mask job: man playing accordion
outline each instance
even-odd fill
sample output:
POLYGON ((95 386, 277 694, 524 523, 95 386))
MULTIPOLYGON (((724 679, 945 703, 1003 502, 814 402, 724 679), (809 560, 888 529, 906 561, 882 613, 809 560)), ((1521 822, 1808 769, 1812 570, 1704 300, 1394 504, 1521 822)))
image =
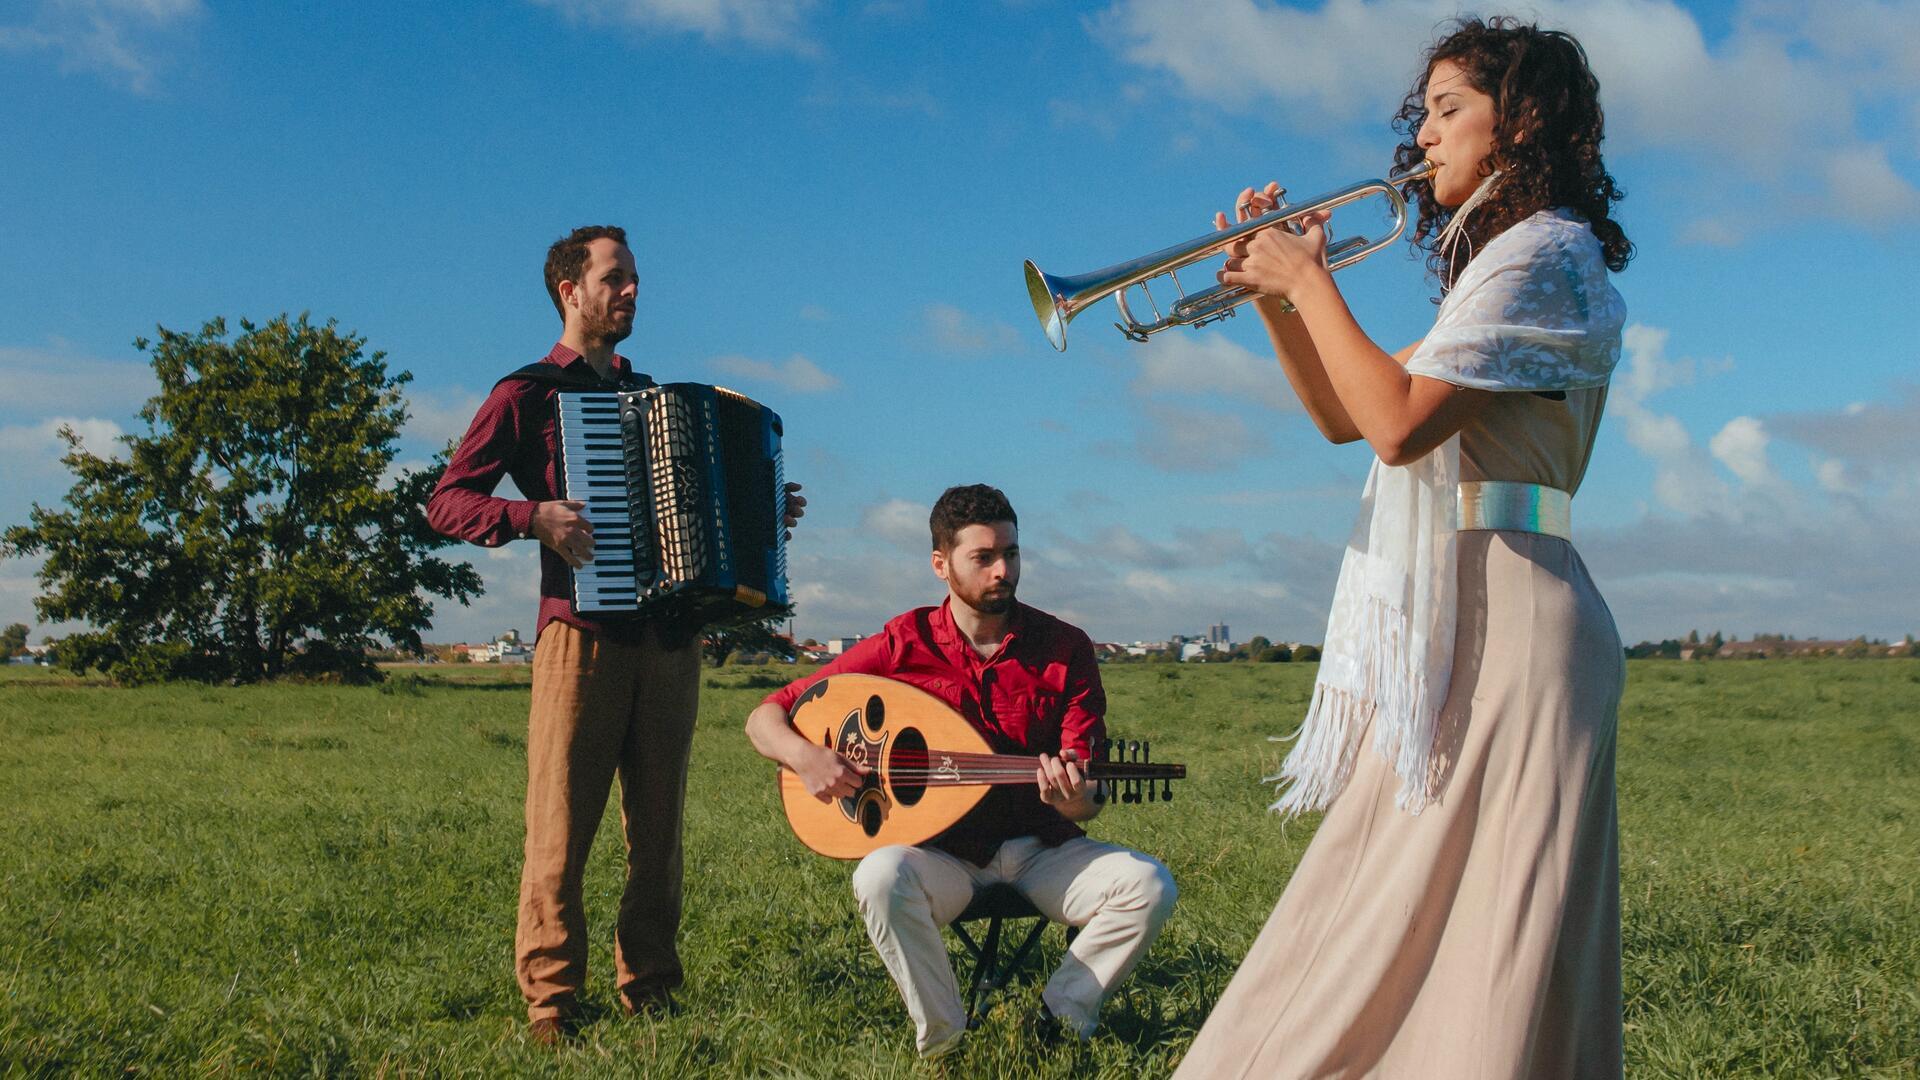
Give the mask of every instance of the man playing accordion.
MULTIPOLYGON (((567 1035, 577 1021, 589 953, 582 896, 584 866, 614 778, 619 776, 627 871, 615 933, 618 992, 627 1012, 666 1010, 684 975, 676 949, 682 890, 682 808, 697 701, 700 652, 696 629, 657 617, 584 618, 574 607, 570 574, 593 559, 593 530, 580 501, 559 498, 556 388, 640 389, 653 383, 613 349, 633 331, 638 287, 634 258, 619 227, 591 226, 577 229, 551 246, 544 271, 548 292, 564 324, 561 337, 540 362, 501 380, 483 402, 427 505, 428 521, 438 532, 492 548, 525 538, 542 544, 539 609, 529 723, 525 845, 516 937, 516 971, 535 1041, 552 1045, 567 1035), (493 494, 502 476, 510 476, 524 499, 508 499, 493 494)), ((788 484, 784 525, 793 526, 806 502, 788 484)))

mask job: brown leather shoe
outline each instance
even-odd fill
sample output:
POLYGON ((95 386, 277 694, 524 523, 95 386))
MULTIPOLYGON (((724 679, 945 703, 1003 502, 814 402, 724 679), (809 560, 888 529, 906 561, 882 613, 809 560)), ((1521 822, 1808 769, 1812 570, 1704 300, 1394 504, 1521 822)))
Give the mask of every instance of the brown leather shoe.
POLYGON ((549 1016, 530 1021, 527 1031, 527 1037, 534 1044, 545 1047, 558 1047, 574 1036, 574 1024, 565 1016, 549 1016))

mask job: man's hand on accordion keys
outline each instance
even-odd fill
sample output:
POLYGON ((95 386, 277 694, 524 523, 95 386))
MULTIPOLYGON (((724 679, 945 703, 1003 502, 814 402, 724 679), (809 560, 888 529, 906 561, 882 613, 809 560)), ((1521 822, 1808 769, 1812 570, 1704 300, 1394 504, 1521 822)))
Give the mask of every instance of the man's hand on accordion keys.
POLYGON ((785 485, 784 500, 784 527, 790 531, 804 515, 807 499, 797 493, 802 490, 802 484, 789 482, 785 485))
POLYGON ((532 519, 531 531, 540 542, 555 551, 575 570, 582 567, 593 560, 593 524, 580 512, 586 507, 584 502, 569 500, 554 500, 538 503, 532 519))

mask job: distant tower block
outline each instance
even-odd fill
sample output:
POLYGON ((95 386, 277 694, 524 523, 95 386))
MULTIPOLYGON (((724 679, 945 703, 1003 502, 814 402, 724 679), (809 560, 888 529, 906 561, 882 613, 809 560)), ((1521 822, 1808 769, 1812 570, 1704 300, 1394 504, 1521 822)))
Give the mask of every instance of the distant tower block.
POLYGON ((1224 623, 1214 624, 1209 627, 1208 636, 1209 642, 1218 645, 1224 645, 1230 643, 1231 639, 1229 627, 1224 623))

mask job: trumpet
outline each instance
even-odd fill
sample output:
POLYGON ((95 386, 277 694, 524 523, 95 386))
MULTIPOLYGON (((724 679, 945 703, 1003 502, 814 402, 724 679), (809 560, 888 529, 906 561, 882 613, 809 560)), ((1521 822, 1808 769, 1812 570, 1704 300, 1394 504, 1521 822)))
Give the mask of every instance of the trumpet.
POLYGON ((1286 203, 1284 189, 1277 207, 1265 214, 1154 253, 1077 276, 1064 277, 1045 274, 1030 260, 1025 262, 1025 278, 1034 310, 1049 340, 1058 351, 1066 350, 1066 325, 1085 308, 1113 294, 1123 320, 1115 324, 1129 340, 1144 342, 1153 334, 1174 326, 1199 326, 1235 315, 1236 308, 1259 295, 1245 286, 1218 284, 1188 295, 1179 284, 1178 271, 1212 256, 1236 241, 1279 225, 1299 230, 1298 220, 1312 213, 1331 210, 1376 195, 1386 199, 1395 217, 1390 231, 1375 239, 1357 235, 1328 243, 1326 254, 1329 270, 1339 270, 1369 256, 1399 238, 1406 226, 1406 202, 1401 186, 1432 177, 1435 165, 1424 161, 1401 174, 1354 184, 1298 205, 1286 203), (1178 296, 1163 315, 1148 286, 1150 278, 1169 277, 1178 296), (1153 319, 1144 322, 1132 314, 1126 293, 1137 284, 1153 309, 1153 319))

